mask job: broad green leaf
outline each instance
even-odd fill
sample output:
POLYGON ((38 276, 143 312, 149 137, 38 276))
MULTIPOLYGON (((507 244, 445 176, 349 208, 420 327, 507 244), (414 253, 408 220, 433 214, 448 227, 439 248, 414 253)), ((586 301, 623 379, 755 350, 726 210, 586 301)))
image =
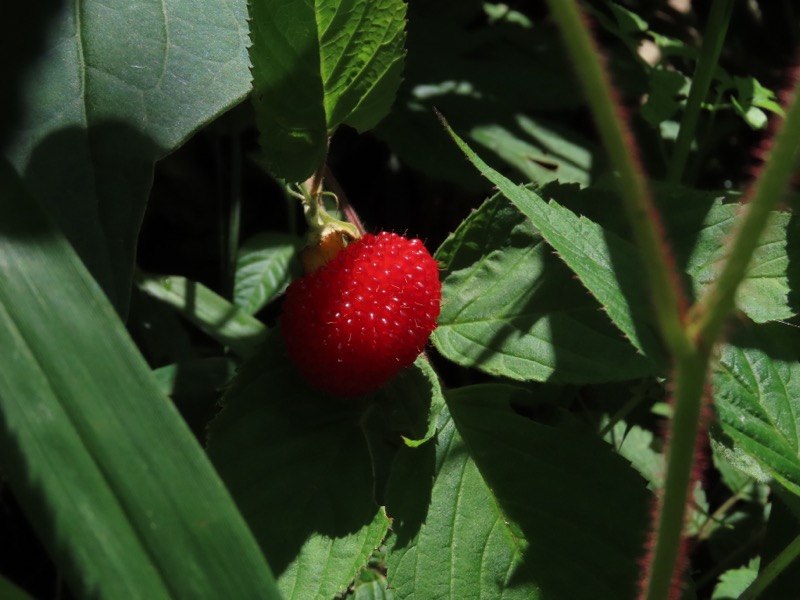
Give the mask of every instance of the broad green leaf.
MULTIPOLYGON (((736 298, 737 306, 753 320, 758 323, 789 318, 797 313, 797 307, 790 306, 790 255, 798 255, 797 235, 789 235, 790 227, 800 231, 800 222, 784 212, 773 212, 754 252, 749 269, 737 291, 736 298)), ((736 222, 740 218, 741 204, 722 204, 721 200, 715 200, 706 215, 692 252, 687 261, 687 270, 694 283, 696 296, 715 280, 736 222)), ((673 230, 684 232, 682 236, 685 241, 686 232, 678 225, 673 230)), ((691 209, 679 211, 687 218, 691 209)), ((681 218, 675 215, 671 218, 681 218)))
POLYGON ((266 336, 266 327, 253 316, 201 284, 179 276, 152 276, 139 273, 136 278, 136 284, 142 291, 172 307, 214 339, 229 347, 240 356, 245 357, 251 355, 266 336))
POLYGON ((405 449, 397 460, 389 486, 387 512, 394 519, 387 560, 389 582, 398 598, 457 598, 465 600, 481 598, 591 598, 596 600, 630 598, 635 594, 638 571, 637 563, 644 542, 649 498, 645 482, 606 443, 575 427, 541 423, 522 416, 511 407, 535 404, 528 391, 504 385, 489 384, 453 390, 446 395, 453 421, 445 420, 436 439, 416 449, 405 449))
POLYGON ((255 0, 250 3, 251 44, 250 51, 257 121, 266 158, 275 175, 291 181, 300 181, 311 175, 325 157, 328 136, 342 123, 363 131, 373 128, 388 112, 400 82, 404 53, 405 3, 401 0, 379 0, 368 2, 353 0, 316 0, 309 2, 255 0))
POLYGON ((293 278, 302 274, 302 267, 297 259, 297 253, 302 241, 296 236, 272 232, 258 234, 249 239, 240 247, 237 259, 233 296, 235 304, 250 314, 255 314, 276 296, 284 291, 293 278))
POLYGON ((166 397, 161 394, 149 370, 112 307, 65 239, 56 231, 6 163, 0 162, 0 331, 0 455, 3 472, 76 597, 201 599, 278 597, 274 580, 249 530, 198 443, 166 397))
POLYGON ((539 231, 543 239, 553 248, 602 306, 612 321, 642 354, 657 363, 663 362, 663 349, 654 323, 643 271, 635 246, 591 220, 578 216, 553 200, 547 202, 532 190, 515 184, 490 167, 473 152, 451 129, 454 140, 474 166, 488 179, 524 214, 539 231))
POLYGON ((655 367, 632 347, 602 313, 598 304, 573 277, 572 273, 555 257, 531 222, 502 196, 496 195, 469 216, 438 250, 436 257, 443 264, 444 272, 442 309, 433 339, 438 350, 453 362, 512 379, 580 383, 631 379, 654 372, 655 367))
POLYGON ((498 155, 507 163, 513 166, 531 181, 540 185, 551 181, 576 182, 587 186, 591 179, 591 173, 596 161, 596 150, 589 141, 574 133, 559 127, 548 125, 543 120, 535 121, 523 115, 516 115, 514 131, 499 124, 477 125, 470 132, 470 137, 498 155), (521 133, 516 132, 517 127, 521 133))
POLYGON ((6 151, 19 173, 23 173, 29 190, 49 211, 121 314, 127 312, 137 236, 153 174, 153 163, 181 144, 190 134, 245 97, 249 90, 246 9, 245 0, 138 1, 133 3, 122 0, 64 0, 56 22, 49 33, 46 52, 27 77, 22 97, 26 109, 15 138, 6 151))
POLYGON ((401 435, 421 439, 427 430, 433 382, 416 366, 407 369, 383 389, 361 399, 337 399, 310 388, 288 357, 277 330, 271 330, 261 350, 244 364, 224 398, 224 408, 209 427, 208 452, 247 520, 277 576, 284 598, 301 600, 328 599, 345 590, 385 536, 390 523, 376 499, 381 493, 376 482, 384 481, 392 458, 389 453, 374 457, 375 439, 371 434, 376 420, 371 415, 386 410, 384 417, 376 421, 388 423, 382 446, 398 448, 404 446, 401 435), (396 420, 391 415, 402 412, 396 420))
MULTIPOLYGON (((742 207, 741 203, 724 202, 724 193, 693 190, 684 186, 652 182, 654 195, 677 267, 689 275, 687 287, 695 298, 716 278, 742 207)), ((785 319, 797 313, 798 305, 790 299, 793 278, 798 277, 798 266, 793 264, 789 257, 799 253, 800 221, 788 213, 777 211, 772 213, 760 240, 747 273, 737 292, 737 306, 756 322, 785 319)), ((589 189, 580 189, 576 186, 550 184, 542 191, 542 195, 552 197, 575 212, 594 220, 607 229, 627 239, 630 234, 623 215, 607 210, 609 204, 616 201, 612 192, 596 186, 589 189)))
POLYGON ((751 327, 732 338, 732 343, 723 346, 714 373, 715 404, 722 430, 732 441, 734 448, 738 447, 757 461, 758 465, 795 494, 800 495, 800 382, 800 331, 775 322, 751 327))

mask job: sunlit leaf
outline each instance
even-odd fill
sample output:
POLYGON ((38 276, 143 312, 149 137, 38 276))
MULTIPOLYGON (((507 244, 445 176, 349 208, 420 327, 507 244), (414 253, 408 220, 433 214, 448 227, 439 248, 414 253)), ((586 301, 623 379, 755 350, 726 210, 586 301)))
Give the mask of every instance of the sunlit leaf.
POLYGON ((646 289, 641 283, 645 280, 643 266, 633 245, 613 232, 586 218, 581 217, 552 200, 548 202, 531 189, 517 185, 490 167, 450 130, 451 135, 473 165, 488 179, 528 218, 541 235, 599 302, 612 321, 640 352, 658 364, 663 360, 663 352, 646 289))
POLYGON ((297 236, 272 232, 255 235, 240 246, 237 259, 234 288, 234 303, 252 315, 266 305, 272 299, 284 291, 293 278, 302 275, 302 267, 297 259, 297 251, 302 242, 297 236))
POLYGON ((257 120, 267 161, 277 176, 293 181, 303 180, 313 173, 326 153, 328 136, 342 123, 363 131, 375 126, 388 111, 400 81, 404 55, 405 3, 401 0, 379 0, 371 2, 359 2, 355 0, 315 0, 311 2, 276 2, 265 0, 254 0, 250 5, 250 16, 252 45, 250 49, 257 120))
POLYGON ((528 219, 502 196, 496 195, 471 214, 437 251, 436 258, 442 262, 444 271, 442 312, 433 339, 440 352, 457 363, 518 380, 584 382, 630 379, 654 372, 654 366, 635 351, 605 317, 597 303, 573 277, 572 273, 555 256, 528 219))
POLYGON ((732 339, 733 343, 724 345, 714 374, 715 403, 723 432, 730 438, 731 443, 755 459, 760 467, 794 493, 800 495, 800 383, 800 363, 797 358, 800 345, 800 331, 782 324, 776 323, 753 326, 732 339))

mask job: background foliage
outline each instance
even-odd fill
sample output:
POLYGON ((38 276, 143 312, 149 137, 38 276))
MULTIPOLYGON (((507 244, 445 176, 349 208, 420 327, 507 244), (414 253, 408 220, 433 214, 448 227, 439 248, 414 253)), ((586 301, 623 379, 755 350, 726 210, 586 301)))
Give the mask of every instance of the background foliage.
MULTIPOLYGON (((543 3, 318 0, 311 3, 230 0, 181 2, 61 0, 0 24, 9 93, 0 98, 0 527, 0 597, 9 598, 596 598, 635 598, 653 498, 663 492, 670 363, 645 282, 648 269, 617 197, 609 162, 552 18, 543 3), (301 272, 302 214, 283 186, 317 174, 324 160, 329 168, 328 186, 354 206, 370 230, 388 229, 422 238, 442 265, 444 306, 427 356, 376 393, 347 404, 310 389, 287 358, 278 334, 281 292, 301 272)), ((790 0, 733 3, 730 25, 701 110, 684 177, 672 178, 669 164, 711 11, 722 2, 596 1, 584 3, 635 136, 676 268, 691 301, 711 287, 741 214, 741 197, 767 157, 760 149, 784 114, 779 98, 800 34, 800 14, 790 0)), ((760 237, 712 369, 714 409, 701 480, 692 489, 686 533, 692 539, 684 598, 738 599, 776 556, 789 562, 759 598, 791 598, 799 578, 783 551, 797 543, 800 487, 798 225, 792 188, 760 237)))

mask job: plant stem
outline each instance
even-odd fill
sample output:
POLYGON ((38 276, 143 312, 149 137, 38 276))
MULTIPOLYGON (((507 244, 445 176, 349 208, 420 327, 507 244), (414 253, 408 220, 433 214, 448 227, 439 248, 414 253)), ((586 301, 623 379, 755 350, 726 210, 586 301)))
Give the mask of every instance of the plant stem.
POLYGON ((673 583, 682 567, 680 563, 685 557, 681 550, 686 519, 686 507, 692 481, 692 473, 697 457, 697 440, 704 421, 702 417, 708 357, 698 353, 676 360, 674 379, 673 412, 666 454, 666 473, 663 492, 657 512, 649 568, 641 597, 651 600, 668 598, 673 583))
POLYGON ((643 261, 661 333, 670 351, 677 356, 685 356, 692 351, 683 326, 685 299, 680 288, 679 278, 669 254, 668 249, 630 130, 618 107, 618 102, 603 61, 575 0, 548 0, 552 17, 557 22, 586 98, 590 99, 589 106, 616 175, 619 191, 643 261))
POLYGON ((798 536, 777 556, 762 570, 758 576, 742 594, 738 600, 753 600, 759 596, 775 578, 789 566, 800 554, 800 536, 798 536))
POLYGON ((746 484, 739 489, 716 509, 713 514, 707 516, 707 517, 697 534, 697 539, 701 541, 707 540, 711 535, 714 524, 722 522, 728 511, 734 507, 742 498, 745 490, 750 484, 752 480, 748 480, 746 484))
POLYGON ((689 326, 689 334, 696 342, 706 346, 713 344, 720 334, 725 320, 735 305, 735 293, 745 275, 770 215, 781 199, 800 160, 800 101, 795 87, 782 127, 775 137, 774 144, 761 174, 751 189, 749 202, 744 209, 744 215, 740 220, 721 271, 715 282, 696 303, 691 312, 689 326))
POLYGON ((667 181, 677 183, 682 180, 690 151, 691 144, 694 139, 703 100, 706 98, 721 51, 727 30, 734 3, 734 0, 714 0, 711 7, 709 18, 700 54, 697 63, 672 156, 667 170, 667 181))

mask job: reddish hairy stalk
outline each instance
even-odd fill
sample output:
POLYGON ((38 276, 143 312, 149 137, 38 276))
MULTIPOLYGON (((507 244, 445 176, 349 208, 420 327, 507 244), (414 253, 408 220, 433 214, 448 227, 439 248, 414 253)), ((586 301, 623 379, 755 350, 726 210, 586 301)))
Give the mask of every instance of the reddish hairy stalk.
MULTIPOLYGON (((692 506, 694 490, 698 482, 702 481, 708 462, 708 442, 707 429, 713 415, 712 409, 713 391, 709 382, 705 384, 700 409, 700 415, 693 453, 694 458, 684 503, 686 507, 692 506)), ((663 513, 664 493, 663 488, 657 494, 652 503, 651 512, 653 527, 648 535, 644 554, 640 562, 642 573, 639 594, 640 600, 647 598, 652 585, 653 561, 656 546, 657 536, 662 533, 659 524, 663 513)), ((678 543, 678 549, 670 579, 668 600, 679 600, 684 590, 683 574, 686 570, 691 547, 690 540, 682 534, 678 543)), ((665 456, 670 457, 673 442, 672 429, 665 421, 662 431, 665 442, 665 456)), ((674 394, 670 394, 670 404, 675 410, 675 401, 674 394)), ((688 521, 689 513, 684 520, 688 521)))
POLYGON ((664 493, 655 501, 653 531, 643 562, 645 568, 641 581, 642 597, 651 600, 664 600, 677 597, 686 560, 686 547, 683 535, 687 509, 687 498, 699 467, 696 452, 702 430, 701 425, 706 383, 707 351, 697 350, 687 331, 687 302, 661 222, 651 196, 630 128, 622 111, 603 59, 575 0, 549 0, 551 14, 558 24, 591 110, 617 179, 617 185, 644 267, 658 325, 673 362, 674 376, 673 414, 668 434, 664 493))

